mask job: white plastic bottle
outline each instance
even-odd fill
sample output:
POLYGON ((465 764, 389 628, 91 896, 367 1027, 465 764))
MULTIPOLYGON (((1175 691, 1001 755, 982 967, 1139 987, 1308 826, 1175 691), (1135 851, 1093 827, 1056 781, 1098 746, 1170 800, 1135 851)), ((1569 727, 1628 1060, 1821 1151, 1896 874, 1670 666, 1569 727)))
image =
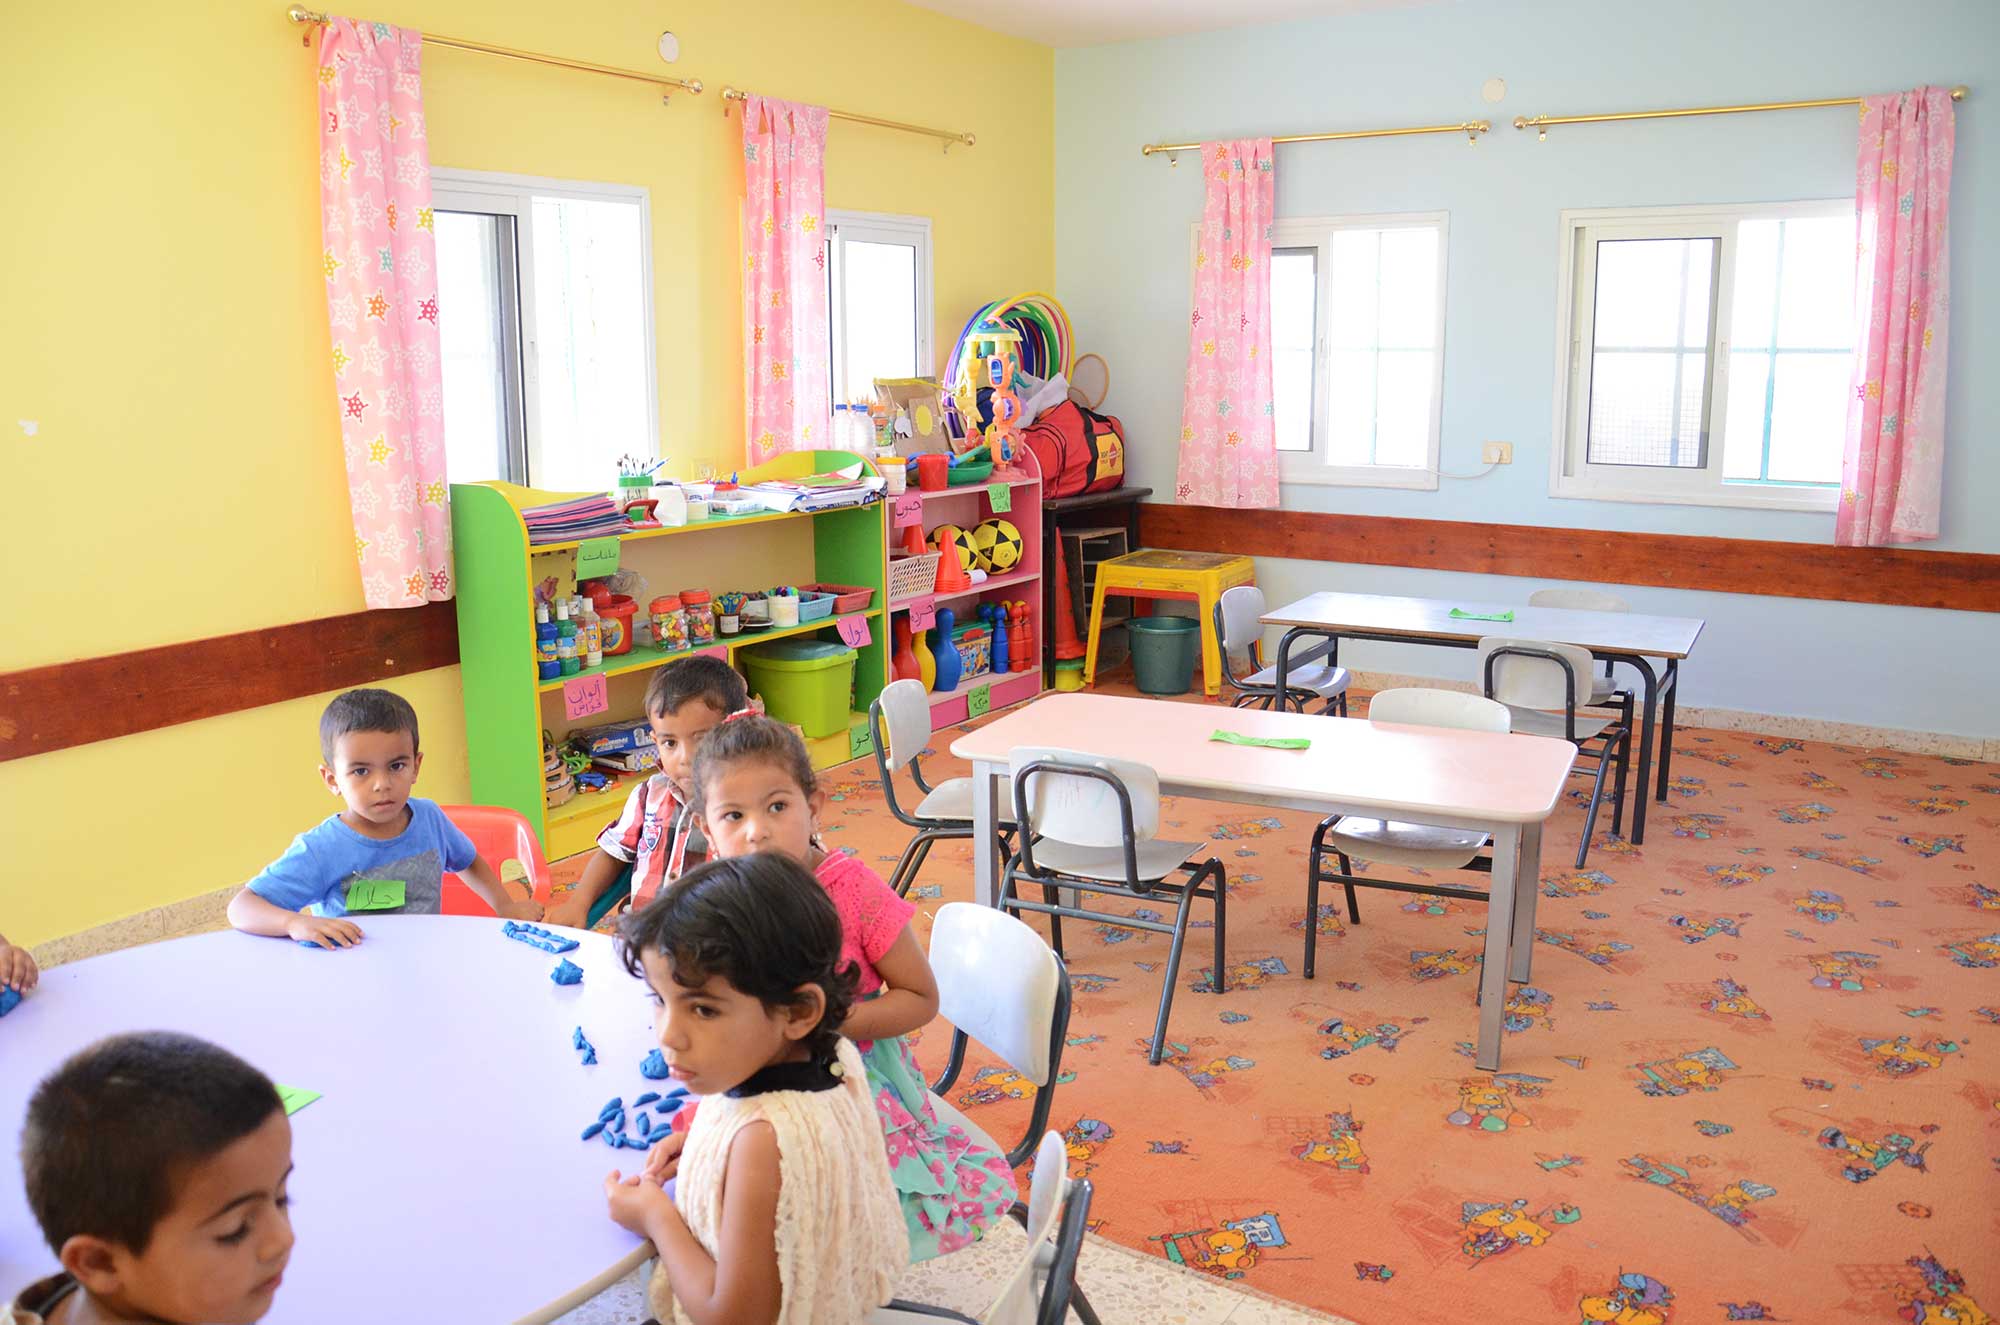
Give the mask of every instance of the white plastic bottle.
POLYGON ((585 666, 594 668, 602 665, 603 659, 602 649, 601 620, 594 610, 594 605, 588 600, 584 600, 579 625, 579 644, 585 666))

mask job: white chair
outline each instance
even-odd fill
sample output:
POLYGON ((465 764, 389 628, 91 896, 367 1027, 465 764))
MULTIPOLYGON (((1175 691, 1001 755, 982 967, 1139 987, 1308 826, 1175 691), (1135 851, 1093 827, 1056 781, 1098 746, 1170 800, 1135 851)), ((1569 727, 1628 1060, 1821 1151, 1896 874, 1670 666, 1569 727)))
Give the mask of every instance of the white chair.
MULTIPOLYGON (((940 840, 973 838, 973 782, 968 776, 948 779, 933 787, 924 778, 918 759, 932 738, 929 695, 919 680, 905 679, 888 684, 870 705, 869 718, 885 800, 895 819, 919 830, 904 849, 889 882, 898 894, 905 896, 934 843, 940 840), (914 808, 903 808, 896 794, 894 773, 906 766, 923 798, 914 808)), ((1012 799, 1003 777, 1000 788, 1001 858, 1009 841, 1013 822, 1012 799)))
MULTIPOLYGON (((1589 588, 1546 588, 1531 592, 1527 602, 1531 606, 1602 612, 1626 613, 1630 611, 1629 603, 1617 596, 1589 588)), ((1588 703, 1592 706, 1622 708, 1624 721, 1629 727, 1631 720, 1632 692, 1621 687, 1613 676, 1613 664, 1605 662, 1603 676, 1593 678, 1592 692, 1588 703)))
MULTIPOLYGON (((1314 978, 1319 886, 1323 882, 1343 885, 1350 922, 1360 923, 1355 888, 1361 887, 1485 901, 1487 889, 1355 875, 1354 860, 1431 871, 1462 870, 1491 872, 1487 834, 1467 830, 1336 815, 1319 823, 1309 851, 1304 977, 1314 978), (1338 872, 1325 870, 1324 859, 1329 853, 1338 860, 1338 872)), ((1420 688, 1400 688, 1377 692, 1369 702, 1368 721, 1502 733, 1510 732, 1511 716, 1505 704, 1462 692, 1420 688)))
POLYGON ((1589 702, 1593 659, 1587 650, 1579 646, 1558 642, 1487 637, 1481 640, 1477 650, 1485 695, 1508 706, 1513 732, 1565 739, 1576 745, 1580 753, 1597 761, 1585 825, 1575 863, 1583 869, 1603 794, 1607 771, 1616 762, 1612 834, 1620 834, 1630 752, 1630 724, 1613 719, 1578 715, 1578 708, 1589 702))
POLYGON ((1224 989, 1226 874, 1221 861, 1211 856, 1195 862, 1207 843, 1158 840, 1160 817, 1158 777, 1152 768, 1130 761, 1046 746, 1023 746, 1009 752, 1019 840, 1002 877, 1001 909, 1010 912, 1031 911, 1049 915, 1054 952, 1063 953, 1061 923, 1063 916, 1172 935, 1149 1062, 1159 1064, 1193 900, 1205 896, 1214 903, 1214 993, 1224 989), (1136 901, 1172 901, 1177 908, 1172 922, 1083 908, 1084 892, 1111 894, 1136 901), (1019 884, 1040 884, 1044 899, 1037 903, 1018 896, 1019 884), (1071 905, 1059 900, 1064 892, 1075 896, 1071 905))
POLYGON ((933 1107, 940 1119, 963 1128, 968 1136, 1017 1167, 1026 1159, 1048 1121, 1070 1015, 1071 991, 1063 960, 1025 923, 994 908, 956 901, 939 907, 932 929, 928 958, 938 987, 941 1014, 953 1027, 948 1059, 942 1074, 931 1085, 933 1107), (961 1072, 969 1038, 993 1051, 1036 1090, 1031 1117, 1021 1142, 1006 1152, 944 1097, 961 1072))
POLYGON ((1075 1273, 1093 1192, 1089 1181, 1068 1177, 1066 1146, 1060 1134, 1051 1131, 1042 1137, 1033 1165, 1031 1197, 1026 1207, 1017 1203, 1014 1214, 1024 1227, 1025 1237, 1020 1254, 992 1301, 977 1316, 899 1298, 870 1314, 869 1325, 911 1325, 940 1320, 977 1325, 1061 1325, 1073 1303, 1085 1325, 1099 1325, 1097 1317, 1075 1282, 1075 1273))
MULTIPOLYGON (((1278 699, 1275 665, 1262 664, 1261 645, 1265 597, 1255 585, 1240 585, 1224 591, 1212 611, 1224 679, 1236 693, 1232 707, 1256 704, 1268 710, 1278 699), (1253 670, 1249 675, 1237 677, 1231 659, 1237 655, 1247 655, 1253 670)), ((1281 707, 1303 710, 1307 701, 1317 696, 1322 702, 1322 711, 1348 715, 1347 693, 1352 680, 1349 670, 1325 661, 1336 647, 1332 641, 1324 641, 1287 660, 1286 694, 1281 707)))

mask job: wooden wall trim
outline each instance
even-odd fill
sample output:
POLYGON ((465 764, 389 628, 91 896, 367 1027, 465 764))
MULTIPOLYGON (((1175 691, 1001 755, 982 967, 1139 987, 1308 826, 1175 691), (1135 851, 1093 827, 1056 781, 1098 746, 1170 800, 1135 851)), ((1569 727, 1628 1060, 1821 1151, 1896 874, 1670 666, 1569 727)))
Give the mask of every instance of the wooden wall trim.
POLYGON ((449 601, 412 609, 368 611, 0 674, 0 762, 195 721, 458 663, 455 607, 449 601))
POLYGON ((1983 612, 2000 612, 2000 555, 1888 548, 1860 548, 1718 537, 1284 511, 1150 504, 1141 506, 1141 535, 1147 546, 1357 564, 1389 565, 1613 585, 1630 585, 1983 612))

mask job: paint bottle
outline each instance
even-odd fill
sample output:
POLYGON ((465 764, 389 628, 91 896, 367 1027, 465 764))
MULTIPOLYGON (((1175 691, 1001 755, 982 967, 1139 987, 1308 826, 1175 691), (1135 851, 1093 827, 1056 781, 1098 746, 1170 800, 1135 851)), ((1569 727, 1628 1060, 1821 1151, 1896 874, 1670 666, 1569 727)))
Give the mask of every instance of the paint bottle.
POLYGON ((581 607, 579 651, 583 654, 583 666, 595 668, 603 664, 601 622, 592 605, 586 599, 581 607))
POLYGON ((546 603, 539 603, 536 608, 536 648, 535 655, 539 680, 556 679, 560 674, 560 665, 557 650, 557 629, 550 619, 549 608, 546 603))
POLYGON ((569 616, 569 599, 558 600, 556 609, 557 649, 561 676, 575 675, 580 669, 576 624, 569 616))

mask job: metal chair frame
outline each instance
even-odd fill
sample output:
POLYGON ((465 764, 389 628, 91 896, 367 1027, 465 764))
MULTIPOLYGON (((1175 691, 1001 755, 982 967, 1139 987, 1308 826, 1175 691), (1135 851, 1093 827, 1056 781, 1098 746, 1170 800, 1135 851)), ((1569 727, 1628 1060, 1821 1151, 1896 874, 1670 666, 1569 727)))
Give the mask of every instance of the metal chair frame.
MULTIPOLYGON (((870 702, 869 729, 876 756, 885 801, 895 819, 917 831, 902 853, 888 882, 899 896, 906 896, 934 843, 944 840, 971 840, 974 836, 972 820, 920 818, 900 805, 896 792, 880 698, 870 702)), ((923 777, 918 754, 912 753, 906 762, 913 780, 920 793, 927 796, 936 789, 923 777)), ((997 827, 996 856, 1004 861, 1007 850, 1011 847, 1012 829, 1002 825, 997 827)))
MULTIPOLYGON (((1212 626, 1216 636, 1223 680, 1235 693, 1230 707, 1239 708, 1254 704, 1268 711, 1280 697, 1276 685, 1253 684, 1235 674, 1231 661, 1222 603, 1219 599, 1212 611, 1212 626)), ((1282 708, 1304 714, 1306 703, 1318 697, 1314 691, 1287 685, 1282 708)), ((1299 667, 1329 659, 1336 645, 1329 641, 1312 647, 1291 662, 1290 666, 1299 667)), ((1348 691, 1343 691, 1325 702, 1320 712, 1343 717, 1348 716, 1348 691)), ((1251 675, 1263 668, 1260 641, 1251 640, 1245 649, 1251 661, 1251 675)))
POLYGON ((1630 703, 1628 695, 1624 719, 1610 724, 1594 736, 1579 738, 1576 732, 1578 678, 1568 661, 1556 652, 1511 641, 1491 650, 1485 658, 1482 677, 1483 693, 1493 699, 1495 662, 1504 655, 1536 658, 1556 663, 1563 669, 1565 692, 1565 738, 1578 748, 1579 753, 1596 760, 1596 769, 1583 833, 1577 850, 1576 869, 1584 867, 1601 803, 1607 771, 1615 761, 1617 769, 1613 793, 1612 835, 1621 834, 1630 752, 1630 703), (1602 742, 1596 749, 1590 748, 1594 742, 1602 742))
MULTIPOLYGON (((1030 1118, 1022 1141, 1005 1154, 1010 1167, 1017 1168, 1031 1156, 1047 1127, 1072 1008, 1072 995, 1066 966, 1058 948, 1056 955, 1061 980, 1051 1032, 1049 1080, 1037 1088, 1030 1118)), ((961 1073, 970 1036, 967 1032, 954 1026, 946 1063, 940 1075, 929 1086, 930 1092, 941 1096, 953 1086, 961 1073)))

